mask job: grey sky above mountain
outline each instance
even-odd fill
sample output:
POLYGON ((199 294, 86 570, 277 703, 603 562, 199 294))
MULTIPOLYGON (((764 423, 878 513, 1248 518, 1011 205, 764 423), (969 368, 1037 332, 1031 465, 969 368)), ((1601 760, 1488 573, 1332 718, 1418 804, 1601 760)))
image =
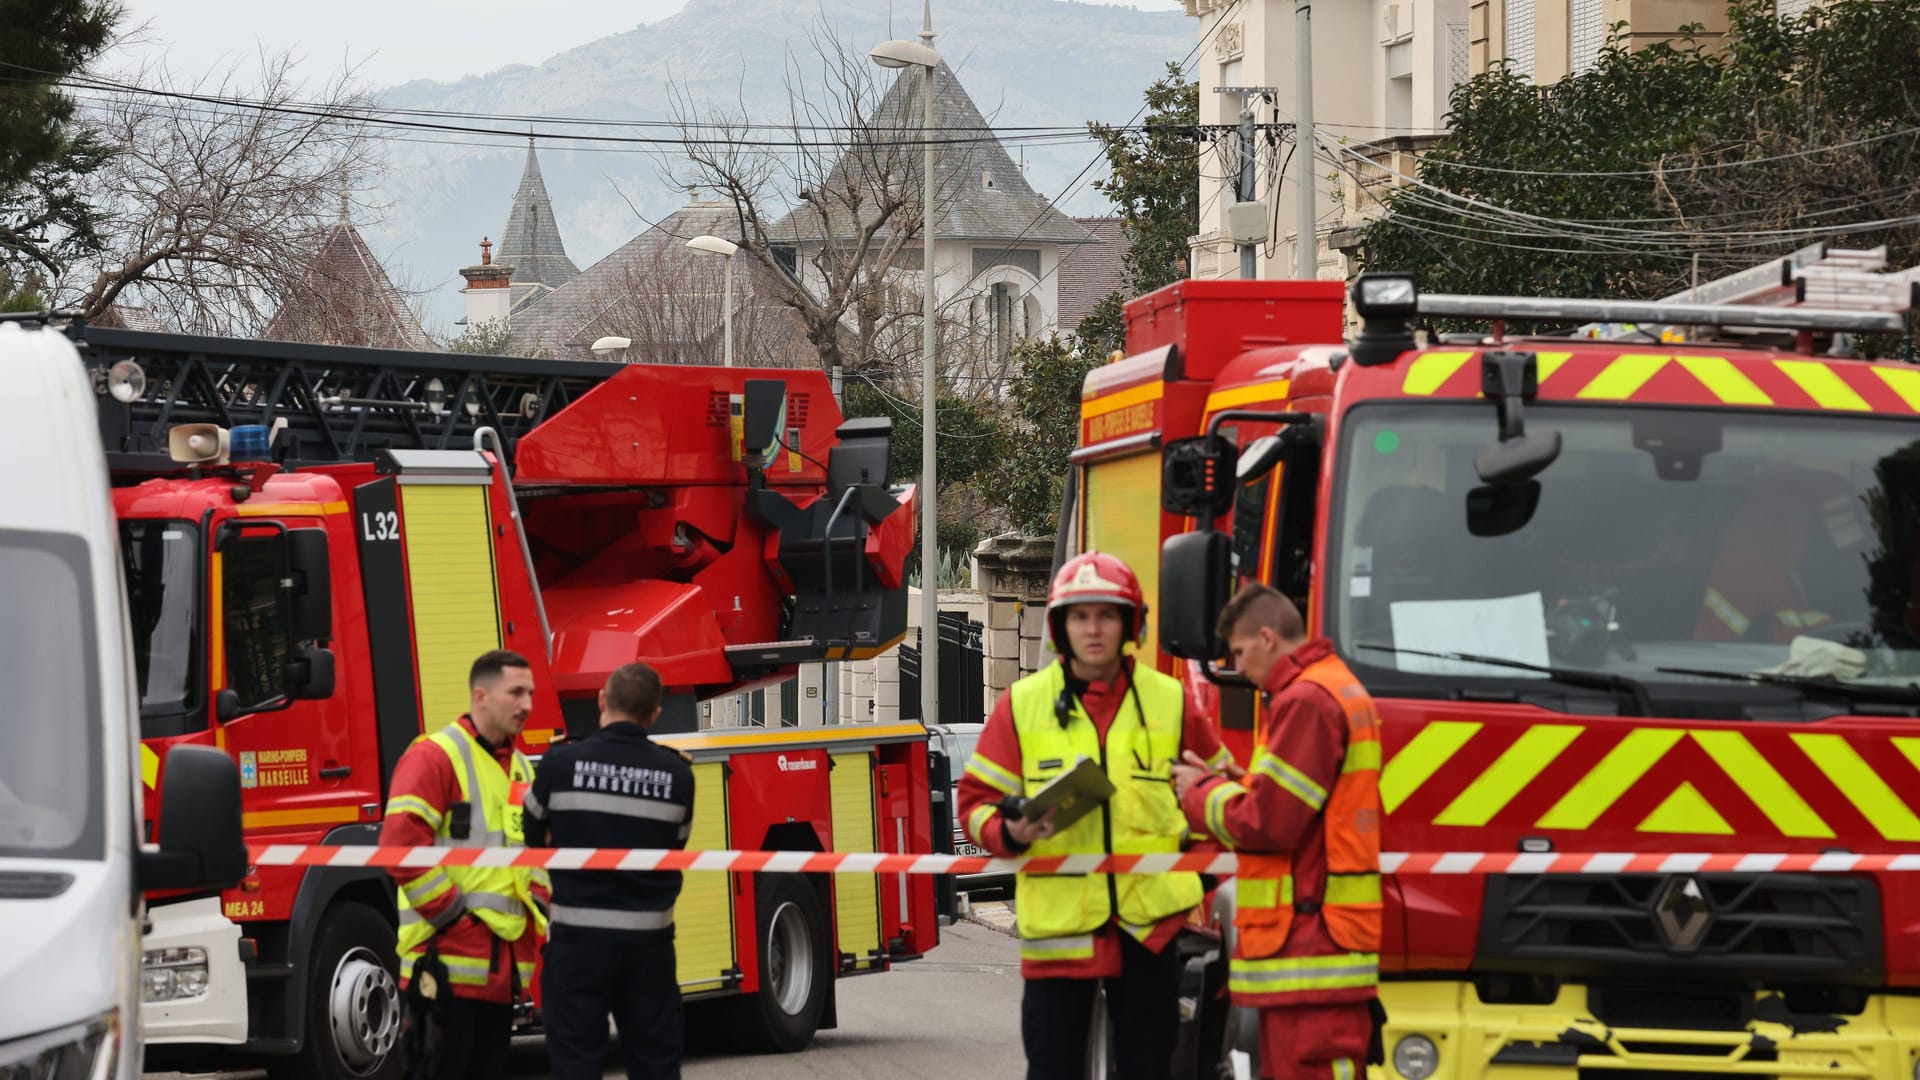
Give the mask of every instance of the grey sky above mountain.
MULTIPOLYGON (((361 77, 372 86, 386 86, 417 79, 449 81, 490 72, 511 64, 536 64, 566 49, 673 15, 687 6, 688 0, 565 0, 540 18, 529 18, 525 0, 330 0, 322 4, 262 4, 255 0, 127 0, 126 28, 147 25, 148 35, 125 51, 136 60, 163 57, 177 73, 198 73, 240 60, 244 68, 259 51, 295 50, 305 58, 304 72, 314 79, 336 69, 345 61, 358 63, 361 77)), ((920 6, 917 0, 870 0, 876 12, 890 7, 905 29, 917 29, 920 6)), ((1132 8, 1165 11, 1179 9, 1179 0, 1104 0, 1132 8)), ((933 11, 938 29, 941 4, 936 0, 933 11)))

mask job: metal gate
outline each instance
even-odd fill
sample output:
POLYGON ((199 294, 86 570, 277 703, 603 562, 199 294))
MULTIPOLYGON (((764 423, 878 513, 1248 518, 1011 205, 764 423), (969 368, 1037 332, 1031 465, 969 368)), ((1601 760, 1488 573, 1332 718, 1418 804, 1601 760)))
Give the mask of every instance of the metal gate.
MULTIPOLYGON (((935 723, 979 723, 985 720, 983 627, 959 612, 940 612, 938 626, 939 715, 935 723)), ((919 649, 903 645, 898 649, 900 681, 900 719, 922 721, 919 649)))

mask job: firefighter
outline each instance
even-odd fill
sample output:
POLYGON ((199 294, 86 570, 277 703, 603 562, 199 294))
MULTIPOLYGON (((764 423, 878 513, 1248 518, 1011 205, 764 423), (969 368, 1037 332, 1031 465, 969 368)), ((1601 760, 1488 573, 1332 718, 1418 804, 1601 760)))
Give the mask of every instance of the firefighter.
MULTIPOLYGON (((675 960, 673 909, 683 881, 678 871, 557 871, 542 973, 543 1017, 553 1077, 565 1080, 602 1077, 610 1011, 616 1020, 629 1080, 666 1080, 680 1077, 684 1022, 675 960)), ((662 682, 654 668, 632 662, 613 671, 599 694, 600 730, 588 738, 552 749, 544 758, 526 802, 527 840, 535 847, 683 849, 690 833, 694 788, 693 771, 685 756, 650 739, 649 730, 660 714, 662 682)))
MULTIPOLYGON (((1147 607, 1135 575, 1118 557, 1090 551, 1066 562, 1053 579, 1047 612, 1050 642, 1061 659, 1018 681, 998 699, 959 784, 959 811, 972 841, 995 855, 1178 852, 1186 828, 1168 780, 1183 751, 1220 764, 1230 759, 1212 729, 1176 680, 1125 656, 1124 644, 1143 640, 1147 607), (1083 756, 1103 763, 1117 791, 1104 806, 1057 833, 1049 815, 1034 823, 1002 812, 1001 800, 1034 792, 1083 756)), ((1096 988, 1104 980, 1118 1077, 1163 1078, 1169 1074, 1179 1023, 1177 954, 1170 944, 1203 892, 1197 874, 1155 875, 1017 876, 1014 894, 1023 973, 1022 1033, 1029 1080, 1078 1080, 1084 1073, 1096 988)))
POLYGON ((1323 637, 1308 640, 1299 611, 1268 585, 1243 587, 1220 614, 1218 634, 1227 641, 1239 672, 1265 690, 1270 705, 1258 731, 1253 759, 1245 773, 1224 774, 1195 759, 1176 767, 1174 782, 1191 826, 1238 852, 1234 954, 1230 959, 1229 985, 1234 1003, 1260 1009, 1261 1075, 1289 1080, 1345 1080, 1364 1074, 1374 1038, 1381 903, 1378 867, 1380 810, 1378 724, 1370 697, 1323 637))
MULTIPOLYGON (((545 934, 546 871, 518 868, 447 866, 425 869, 393 868, 400 915, 398 943, 402 983, 413 999, 431 1002, 431 1012, 410 1015, 409 1024, 433 1049, 434 1063, 413 1062, 415 1074, 462 1080, 498 1077, 510 1042, 514 1001, 532 979, 538 936, 545 934)), ((534 777, 534 768, 514 744, 531 710, 535 688, 530 663, 518 653, 498 649, 479 656, 470 667, 470 711, 433 734, 417 738, 396 763, 379 844, 389 846, 517 847, 523 845, 521 800, 534 777)))

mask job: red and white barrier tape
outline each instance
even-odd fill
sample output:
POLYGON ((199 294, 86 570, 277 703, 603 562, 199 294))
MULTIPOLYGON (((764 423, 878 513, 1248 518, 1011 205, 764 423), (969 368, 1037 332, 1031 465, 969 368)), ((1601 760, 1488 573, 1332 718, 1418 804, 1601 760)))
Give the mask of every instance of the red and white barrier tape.
MULTIPOLYGON (((251 845, 249 858, 257 866, 326 866, 426 868, 437 866, 534 867, 563 870, 696 871, 947 874, 1022 872, 1030 874, 1081 874, 1103 872, 1150 874, 1184 871, 1229 876, 1238 864, 1233 854, 1186 854, 1035 856, 1005 859, 975 856, 835 852, 691 851, 648 849, 413 847, 296 845, 251 845)), ((1381 872, 1391 875, 1589 874, 1734 872, 1745 873, 1787 872, 1814 873, 1920 871, 1920 854, 1884 855, 1828 854, 1651 853, 1387 853, 1381 855, 1381 872)))

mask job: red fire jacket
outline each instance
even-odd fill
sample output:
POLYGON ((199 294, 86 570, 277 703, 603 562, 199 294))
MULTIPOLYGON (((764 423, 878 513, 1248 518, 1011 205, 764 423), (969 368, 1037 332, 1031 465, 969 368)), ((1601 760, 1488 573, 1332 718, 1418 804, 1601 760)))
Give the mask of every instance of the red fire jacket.
MULTIPOLYGON (((1108 978, 1120 976, 1121 955, 1117 924, 1111 922, 1095 935, 1095 956, 1090 960, 1022 960, 1022 973, 1024 978, 1108 978)), ((1023 759, 1008 693, 1002 693, 989 717, 974 752, 1006 773, 1021 775, 1023 759)), ((1128 680, 1124 672, 1111 681, 1090 683, 1080 702, 1103 742, 1126 696, 1128 680)), ((1184 709, 1182 747, 1211 762, 1224 756, 1218 736, 1189 694, 1184 709)), ((1003 793, 982 781, 963 772, 958 787, 958 821, 969 821, 976 807, 999 802, 1003 793)), ((1010 844, 997 809, 983 821, 975 841, 996 857, 1011 857, 1024 853, 1010 844)), ((1160 952, 1174 937, 1188 918, 1184 913, 1162 919, 1144 943, 1151 951, 1160 952)))
MULTIPOLYGON (((515 943, 501 942, 479 918, 467 915, 439 935, 438 948, 442 954, 489 960, 489 980, 484 986, 453 985, 456 996, 496 1003, 512 1004, 515 963, 535 963, 539 953, 539 941, 531 926, 515 943)), ((437 746, 422 740, 411 745, 396 764, 388 797, 413 794, 444 814, 460 799, 459 783, 452 760, 437 746)), ((436 842, 436 832, 428 822, 412 813, 400 812, 385 817, 379 839, 380 846, 432 847, 436 842)), ((494 748, 478 735, 470 716, 464 715, 457 721, 483 746, 488 746, 503 769, 510 767, 513 748, 511 743, 494 748)), ((420 914, 431 922, 457 895, 451 890, 427 904, 420 914)), ((429 870, 394 867, 388 871, 399 886, 426 874, 429 870)), ((550 901, 544 886, 534 884, 535 899, 544 907, 550 901)))

